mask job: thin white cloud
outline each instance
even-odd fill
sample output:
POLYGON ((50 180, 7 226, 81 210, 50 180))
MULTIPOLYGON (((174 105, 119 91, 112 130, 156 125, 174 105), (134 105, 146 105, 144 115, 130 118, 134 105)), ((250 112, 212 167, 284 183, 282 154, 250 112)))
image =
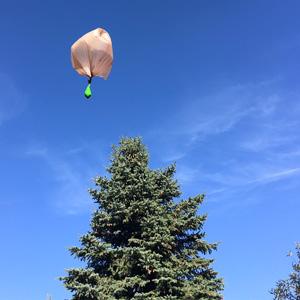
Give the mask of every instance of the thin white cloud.
POLYGON ((177 179, 179 183, 184 183, 182 184, 193 182, 195 179, 197 175, 197 170, 181 164, 180 163, 178 169, 177 167, 176 175, 176 179, 177 179))
POLYGON ((261 184, 266 183, 277 181, 294 175, 299 175, 300 173, 300 167, 296 167, 298 168, 293 168, 282 170, 275 172, 271 173, 267 173, 260 177, 247 182, 247 184, 253 184, 257 183, 261 184))
POLYGON ((184 135, 193 143, 198 140, 202 140, 210 136, 220 134, 228 131, 232 129, 244 118, 253 112, 255 108, 249 99, 246 98, 246 88, 239 86, 235 86, 225 89, 217 94, 208 96, 202 99, 192 101, 189 103, 185 102, 186 108, 182 110, 179 116, 179 122, 180 126, 172 133, 180 135, 184 135))
POLYGON ((47 148, 43 147, 35 147, 37 146, 29 148, 25 152, 25 154, 29 156, 34 156, 42 158, 44 158, 46 161, 48 157, 48 152, 47 148))
MULTIPOLYGON (((300 163, 299 156, 299 149, 294 147, 300 143, 299 133, 299 110, 298 100, 300 96, 296 93, 282 93, 276 87, 278 80, 260 83, 232 86, 224 89, 220 92, 198 99, 190 101, 184 101, 184 105, 180 107, 171 122, 170 129, 163 130, 163 125, 155 136, 161 135, 161 145, 163 145, 164 160, 179 160, 177 180, 186 186, 199 185, 207 187, 209 194, 219 194, 226 190, 234 191, 251 189, 258 185, 263 185, 268 183, 298 176, 300 163)), ((168 124, 164 127, 168 128, 168 124)))
POLYGON ((238 166, 233 165, 225 172, 210 173, 196 168, 188 167, 182 164, 179 164, 180 167, 176 177, 180 183, 187 184, 203 182, 212 187, 217 186, 219 188, 213 188, 207 193, 210 195, 220 193, 229 190, 248 188, 251 186, 267 184, 271 182, 279 181, 289 177, 300 175, 300 167, 290 168, 275 170, 269 170, 272 168, 265 166, 261 166, 258 168, 250 164, 245 163, 238 166))
POLYGON ((178 152, 170 151, 166 156, 162 157, 162 160, 165 162, 171 162, 178 161, 183 158, 186 154, 183 152, 178 152))
POLYGON ((10 77, 4 74, 0 73, 0 88, 1 92, 0 103, 0 125, 9 120, 15 117, 23 111, 25 107, 25 103, 26 99, 25 94, 18 89, 16 85, 10 77))
POLYGON ((216 135, 224 133, 234 128, 238 123, 241 120, 251 112, 251 109, 247 110, 241 110, 238 108, 231 108, 233 109, 222 114, 211 117, 206 118, 204 117, 195 124, 190 126, 190 127, 185 129, 184 133, 189 137, 190 143, 194 143, 200 140, 204 140, 208 136, 216 135))
MULTIPOLYGON (((271 91, 269 86, 273 81, 255 84, 235 85, 223 89, 219 92, 200 98, 196 97, 190 100, 184 99, 182 107, 178 107, 172 118, 169 118, 171 124, 161 124, 159 129, 151 133, 156 139, 160 138, 161 142, 161 147, 165 148, 162 154, 164 161, 181 160, 197 145, 213 138, 216 139, 226 133, 229 133, 239 129, 246 122, 258 123, 276 113, 278 108, 282 101, 281 97, 276 93, 271 91)), ((253 147, 261 145, 266 142, 258 138, 254 141, 244 141, 244 147, 253 147), (260 145, 254 145, 259 143, 260 141, 260 145)))
POLYGON ((294 159, 298 157, 300 157, 300 149, 296 149, 298 148, 295 149, 291 151, 286 151, 284 152, 280 151, 275 154, 276 157, 280 159, 294 159))
POLYGON ((92 206, 92 201, 88 193, 88 188, 91 187, 92 183, 91 179, 92 175, 85 177, 86 173, 83 173, 75 169, 68 164, 64 163, 58 163, 55 168, 57 179, 59 183, 59 188, 56 193, 56 197, 55 202, 56 208, 61 212, 73 215, 86 212, 91 210, 92 206))
MULTIPOLYGON (((47 167, 46 172, 50 173, 48 177, 52 178, 54 185, 52 192, 50 192, 50 199, 48 199, 56 210, 60 213, 73 215, 87 212, 91 210, 93 206, 93 202, 88 193, 88 189, 93 186, 92 178, 97 175, 95 169, 87 163, 82 164, 81 159, 72 157, 71 159, 63 154, 60 155, 44 147, 34 146, 26 151, 26 155, 41 159, 47 167)), ((66 151, 66 155, 70 155, 69 151, 66 151)), ((73 153, 72 148, 71 153, 73 153)))
MULTIPOLYGON (((237 177, 235 183, 233 179, 229 185, 223 184, 221 188, 213 189, 207 193, 209 201, 216 202, 220 202, 224 199, 224 195, 226 195, 226 199, 231 199, 229 198, 235 199, 234 195, 237 193, 241 194, 246 192, 248 197, 252 195, 251 190, 257 187, 287 179, 296 177, 300 176, 300 167, 284 169, 272 172, 266 170, 264 174, 257 175, 250 179, 244 178, 242 179, 237 177)), ((247 198, 247 204, 252 203, 259 201, 257 195, 255 198, 251 198, 251 201, 247 198)), ((226 205, 231 205, 230 202, 226 201, 226 205)), ((289 187, 293 188, 296 186, 292 185, 289 187)), ((286 184, 283 186, 286 187, 286 184)), ((226 182, 225 177, 224 180, 226 182)))
POLYGON ((280 135, 279 134, 272 132, 274 133, 268 132, 270 133, 263 133, 255 135, 253 138, 245 140, 246 141, 241 142, 240 146, 246 150, 256 152, 260 152, 271 149, 284 145, 291 142, 296 139, 296 137, 287 135, 288 136, 280 135))

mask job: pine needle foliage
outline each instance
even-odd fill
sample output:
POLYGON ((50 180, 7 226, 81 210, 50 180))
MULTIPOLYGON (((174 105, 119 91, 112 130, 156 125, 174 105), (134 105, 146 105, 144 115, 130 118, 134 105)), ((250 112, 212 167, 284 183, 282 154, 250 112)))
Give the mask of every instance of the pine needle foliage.
MULTIPOLYGON (((287 279, 278 281, 275 288, 271 290, 271 294, 272 294, 275 300, 300 300, 300 243, 297 243, 296 248, 296 260, 292 265, 292 271, 287 279)), ((292 254, 291 254, 287 256, 292 256, 292 254)))
POLYGON ((140 138, 123 138, 117 147, 113 147, 113 153, 110 165, 107 170, 110 176, 95 178, 96 188, 90 190, 90 194, 98 206, 93 215, 89 232, 81 237, 81 246, 70 249, 72 255, 86 263, 86 268, 67 269, 68 275, 62 278, 67 289, 72 292, 72 300, 112 300, 116 299, 157 300, 173 300, 177 299, 190 300, 198 299, 207 300, 222 300, 220 293, 223 287, 223 283, 211 266, 213 260, 204 257, 217 248, 217 244, 209 243, 204 240, 205 234, 203 230, 203 225, 206 219, 206 215, 198 215, 197 211, 205 196, 200 195, 181 201, 175 201, 180 195, 178 183, 174 178, 175 170, 175 164, 161 170, 150 170, 148 163, 148 153, 140 138))

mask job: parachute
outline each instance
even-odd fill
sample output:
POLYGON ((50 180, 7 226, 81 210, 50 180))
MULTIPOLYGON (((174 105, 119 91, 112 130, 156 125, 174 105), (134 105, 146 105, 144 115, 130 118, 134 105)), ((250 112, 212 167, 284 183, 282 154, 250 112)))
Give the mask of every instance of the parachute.
POLYGON ((96 76, 100 77, 106 80, 108 77, 112 68, 113 56, 112 42, 108 32, 101 28, 98 28, 92 31, 91 31, 84 35, 80 38, 72 45, 71 50, 71 59, 73 68, 77 71, 80 75, 88 77, 88 84, 85 90, 85 96, 87 99, 91 97, 92 93, 91 90, 91 86, 92 78, 96 76))

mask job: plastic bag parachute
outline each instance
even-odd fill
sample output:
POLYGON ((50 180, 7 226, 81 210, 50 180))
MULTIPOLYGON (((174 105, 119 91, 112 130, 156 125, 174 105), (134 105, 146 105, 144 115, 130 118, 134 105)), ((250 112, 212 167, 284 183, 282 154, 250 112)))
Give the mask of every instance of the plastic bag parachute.
POLYGON ((110 73, 112 66, 113 59, 113 55, 112 42, 108 32, 101 28, 94 29, 96 30, 91 31, 84 35, 80 38, 72 45, 71 50, 71 59, 73 68, 77 71, 80 75, 88 77, 88 84, 85 90, 85 97, 90 98, 92 94, 91 91, 91 86, 92 78, 96 76, 101 77, 104 79, 107 79, 110 73))

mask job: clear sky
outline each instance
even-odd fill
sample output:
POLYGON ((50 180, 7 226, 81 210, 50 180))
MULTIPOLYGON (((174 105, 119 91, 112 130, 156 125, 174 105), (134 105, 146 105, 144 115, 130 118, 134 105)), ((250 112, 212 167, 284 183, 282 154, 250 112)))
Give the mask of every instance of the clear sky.
POLYGON ((110 155, 111 145, 117 143, 121 136, 142 136, 151 154, 151 167, 159 168, 177 161, 177 176, 185 196, 206 193, 206 201, 200 211, 209 215, 206 225, 207 241, 220 241, 219 250, 213 255, 216 259, 215 268, 225 280, 225 300, 266 300, 271 298, 268 292, 279 278, 283 278, 289 273, 291 260, 285 256, 299 238, 300 195, 300 101, 300 5, 299 1, 260 0, 240 1, 191 0, 187 1, 166 0, 82 1, 10 1, 1 2, 0 21, 1 46, 0 51, 0 266, 0 298, 4 300, 41 300, 50 292, 54 300, 71 297, 56 278, 65 274, 63 269, 80 265, 68 254, 67 247, 78 244, 78 239, 88 228, 92 205, 86 189, 93 186, 92 178, 98 174, 104 174, 110 155), (108 80, 94 79, 92 100, 86 101, 82 95, 87 81, 73 70, 70 63, 70 45, 84 33, 101 26, 109 31, 113 41, 115 59, 111 75, 108 80))

